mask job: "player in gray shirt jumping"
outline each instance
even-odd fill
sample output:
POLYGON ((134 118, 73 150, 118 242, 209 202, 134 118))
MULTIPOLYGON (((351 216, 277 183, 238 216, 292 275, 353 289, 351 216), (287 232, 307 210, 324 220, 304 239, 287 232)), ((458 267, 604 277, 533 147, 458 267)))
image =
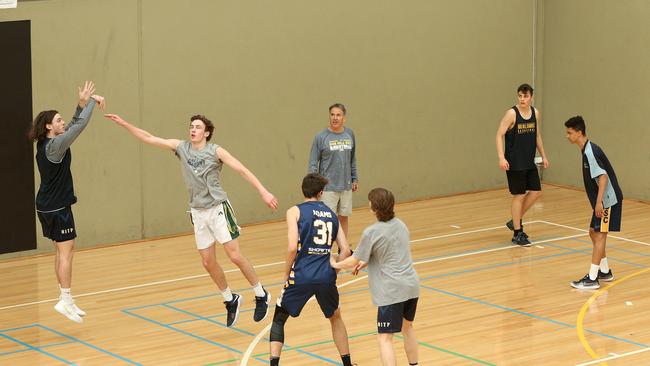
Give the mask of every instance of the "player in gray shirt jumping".
POLYGON ((419 296, 419 278, 414 268, 409 246, 409 233, 405 224, 394 215, 394 195, 384 188, 375 188, 369 192, 368 197, 371 209, 378 221, 365 229, 356 250, 353 255, 338 263, 335 256, 331 256, 330 261, 331 266, 336 269, 354 268, 353 274, 358 274, 359 270, 368 267, 370 289, 373 303, 378 307, 377 320, 378 336, 382 366, 392 366, 397 364, 392 344, 393 334, 401 332, 404 338, 404 347, 410 366, 418 365, 418 343, 413 325, 419 296))
POLYGON ((124 128, 141 141, 154 146, 174 151, 181 163, 181 168, 188 191, 197 248, 202 258, 203 266, 222 293, 227 311, 227 327, 233 326, 237 322, 242 297, 238 294, 232 293, 226 281, 225 273, 216 260, 214 242, 220 242, 231 262, 238 266, 255 291, 256 308, 253 317, 256 322, 263 320, 268 313, 268 306, 271 296, 269 292, 263 288, 252 265, 240 251, 238 238, 240 234, 234 212, 220 181, 220 173, 224 163, 237 172, 257 190, 266 205, 275 210, 278 206, 278 201, 245 166, 221 146, 209 143, 214 131, 214 124, 204 116, 198 115, 190 117, 190 140, 186 141, 156 137, 146 131, 134 126, 115 114, 104 115, 124 128))

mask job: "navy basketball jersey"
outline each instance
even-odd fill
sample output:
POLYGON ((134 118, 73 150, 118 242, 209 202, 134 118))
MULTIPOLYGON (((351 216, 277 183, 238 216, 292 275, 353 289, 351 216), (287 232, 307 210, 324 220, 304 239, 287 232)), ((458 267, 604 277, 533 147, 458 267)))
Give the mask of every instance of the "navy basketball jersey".
POLYGON ((299 239, 298 250, 289 278, 289 285, 296 284, 319 284, 336 282, 336 272, 330 265, 329 260, 332 243, 337 237, 339 222, 335 213, 322 202, 318 201, 308 201, 296 206, 300 209, 300 216, 298 222, 299 239))
POLYGON ((511 171, 517 171, 535 169, 535 165, 534 160, 536 148, 537 124, 535 108, 531 106, 531 117, 528 119, 524 119, 516 105, 512 107, 516 114, 515 124, 505 135, 505 158, 509 163, 511 171))

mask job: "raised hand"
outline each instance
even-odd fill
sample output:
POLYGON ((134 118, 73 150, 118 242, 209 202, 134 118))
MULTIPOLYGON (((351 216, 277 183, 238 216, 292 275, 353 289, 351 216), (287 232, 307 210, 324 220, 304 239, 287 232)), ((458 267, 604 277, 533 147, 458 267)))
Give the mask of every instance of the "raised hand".
POLYGON ((95 87, 94 82, 90 81, 85 81, 83 88, 82 87, 78 87, 79 95, 79 106, 83 108, 86 106, 89 100, 94 93, 95 91, 95 87))
POLYGON ((91 94, 91 98, 95 100, 99 106, 100 109, 104 110, 105 108, 105 98, 101 96, 93 94, 92 96, 91 94))

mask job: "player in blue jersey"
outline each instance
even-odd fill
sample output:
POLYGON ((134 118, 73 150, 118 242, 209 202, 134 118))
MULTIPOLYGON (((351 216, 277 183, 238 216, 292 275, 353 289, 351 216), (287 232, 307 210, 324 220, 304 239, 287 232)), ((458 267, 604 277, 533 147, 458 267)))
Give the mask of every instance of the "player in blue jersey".
POLYGON ((297 317, 310 298, 315 296, 325 317, 330 320, 334 342, 339 352, 344 366, 351 366, 349 347, 347 332, 339 307, 339 294, 336 285, 337 272, 330 265, 329 259, 333 242, 336 242, 341 252, 341 261, 349 256, 351 252, 343 231, 339 229, 339 221, 337 215, 320 200, 328 180, 317 173, 311 173, 303 178, 302 191, 306 200, 302 203, 292 207, 287 211, 288 241, 288 251, 283 278, 285 285, 276 306, 270 336, 270 366, 279 365, 280 354, 284 343, 284 326, 289 316, 297 317))

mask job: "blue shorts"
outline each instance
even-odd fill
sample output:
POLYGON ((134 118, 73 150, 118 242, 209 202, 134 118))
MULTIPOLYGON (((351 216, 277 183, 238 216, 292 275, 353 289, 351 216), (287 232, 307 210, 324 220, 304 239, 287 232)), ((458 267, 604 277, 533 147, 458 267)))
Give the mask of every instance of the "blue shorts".
POLYGON ((41 224, 44 236, 56 242, 63 242, 76 238, 76 232, 73 214, 70 205, 64 208, 59 210, 48 212, 37 212, 39 220, 41 224))
POLYGON ((335 283, 329 284, 308 284, 288 285, 283 290, 277 303, 293 317, 298 317, 304 306, 311 297, 315 295, 318 303, 325 317, 330 318, 339 307, 339 294, 335 283))
POLYGON ((377 318, 377 325, 378 333, 398 333, 402 331, 403 319, 405 319, 412 322, 415 317, 417 306, 418 298, 414 298, 402 302, 378 307, 377 318))
POLYGON ((597 232, 618 232, 620 231, 622 216, 622 202, 618 202, 618 203, 608 208, 605 208, 603 216, 600 218, 596 217, 595 212, 592 215, 590 226, 592 228, 597 232))

